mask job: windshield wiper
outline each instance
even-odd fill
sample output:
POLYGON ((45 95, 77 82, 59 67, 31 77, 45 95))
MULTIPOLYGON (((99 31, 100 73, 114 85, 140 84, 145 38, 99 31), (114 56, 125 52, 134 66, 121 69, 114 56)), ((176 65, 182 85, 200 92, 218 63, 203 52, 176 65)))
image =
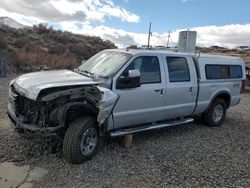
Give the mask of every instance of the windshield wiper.
POLYGON ((90 77, 95 77, 95 74, 85 70, 81 70, 79 69, 80 74, 81 73, 85 73, 84 74, 90 77))
POLYGON ((85 75, 89 77, 97 79, 98 78, 104 79, 108 79, 110 77, 106 76, 97 75, 91 72, 84 70, 77 69, 77 72, 81 74, 85 75))

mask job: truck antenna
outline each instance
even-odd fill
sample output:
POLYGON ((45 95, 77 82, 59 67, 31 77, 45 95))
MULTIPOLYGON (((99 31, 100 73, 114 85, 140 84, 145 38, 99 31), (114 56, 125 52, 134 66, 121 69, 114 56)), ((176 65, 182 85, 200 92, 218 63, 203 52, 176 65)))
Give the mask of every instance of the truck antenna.
POLYGON ((150 49, 150 36, 152 36, 151 27, 151 21, 149 25, 148 39, 148 43, 147 48, 150 49))
POLYGON ((169 46, 170 34, 170 30, 169 30, 167 42, 167 49, 169 46))
POLYGON ((187 52, 189 41, 189 27, 186 34, 186 41, 185 48, 185 52, 187 52))

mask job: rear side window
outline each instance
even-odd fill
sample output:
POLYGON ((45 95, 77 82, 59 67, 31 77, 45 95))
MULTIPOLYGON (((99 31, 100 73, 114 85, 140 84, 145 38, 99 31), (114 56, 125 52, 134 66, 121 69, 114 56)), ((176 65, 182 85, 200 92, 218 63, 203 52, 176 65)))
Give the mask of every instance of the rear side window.
POLYGON ((233 66, 229 66, 230 72, 230 78, 242 78, 242 71, 241 66, 235 65, 231 65, 233 66))
POLYGON ((166 58, 167 62, 168 69, 169 75, 169 81, 172 82, 185 82, 190 81, 190 74, 187 59, 183 57, 168 57, 166 58))
POLYGON ((206 65, 206 75, 207 79, 221 79, 222 76, 221 75, 220 65, 206 65))
POLYGON ((227 65, 221 65, 220 69, 221 67, 221 75, 222 79, 226 79, 230 77, 229 74, 229 69, 227 65))
POLYGON ((206 65, 206 77, 208 80, 211 79, 229 79, 238 78, 242 78, 242 69, 240 65, 206 65))

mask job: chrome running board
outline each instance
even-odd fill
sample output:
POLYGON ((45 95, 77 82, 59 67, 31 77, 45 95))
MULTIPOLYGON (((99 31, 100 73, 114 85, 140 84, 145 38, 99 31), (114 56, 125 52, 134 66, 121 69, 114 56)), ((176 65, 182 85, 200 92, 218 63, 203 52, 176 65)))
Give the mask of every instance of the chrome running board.
POLYGON ((191 119, 186 119, 179 121, 175 121, 167 123, 158 124, 154 125, 140 127, 132 128, 123 129, 115 131, 110 133, 111 137, 117 137, 126 135, 135 133, 140 132, 151 130, 164 128, 173 126, 178 125, 190 123, 194 121, 194 119, 190 118, 191 119))

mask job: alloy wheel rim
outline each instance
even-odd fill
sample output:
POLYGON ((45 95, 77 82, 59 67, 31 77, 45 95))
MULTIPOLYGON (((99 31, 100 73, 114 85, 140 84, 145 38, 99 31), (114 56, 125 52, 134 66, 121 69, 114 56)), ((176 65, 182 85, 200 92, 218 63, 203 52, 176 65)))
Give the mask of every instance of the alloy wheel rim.
POLYGON ((218 122, 222 119, 224 111, 224 110, 223 106, 219 104, 220 105, 217 105, 214 109, 213 114, 213 118, 214 122, 218 122))
POLYGON ((97 143, 97 130, 93 127, 88 128, 84 133, 83 133, 80 144, 80 150, 83 155, 88 155, 92 153, 96 147, 97 143))

